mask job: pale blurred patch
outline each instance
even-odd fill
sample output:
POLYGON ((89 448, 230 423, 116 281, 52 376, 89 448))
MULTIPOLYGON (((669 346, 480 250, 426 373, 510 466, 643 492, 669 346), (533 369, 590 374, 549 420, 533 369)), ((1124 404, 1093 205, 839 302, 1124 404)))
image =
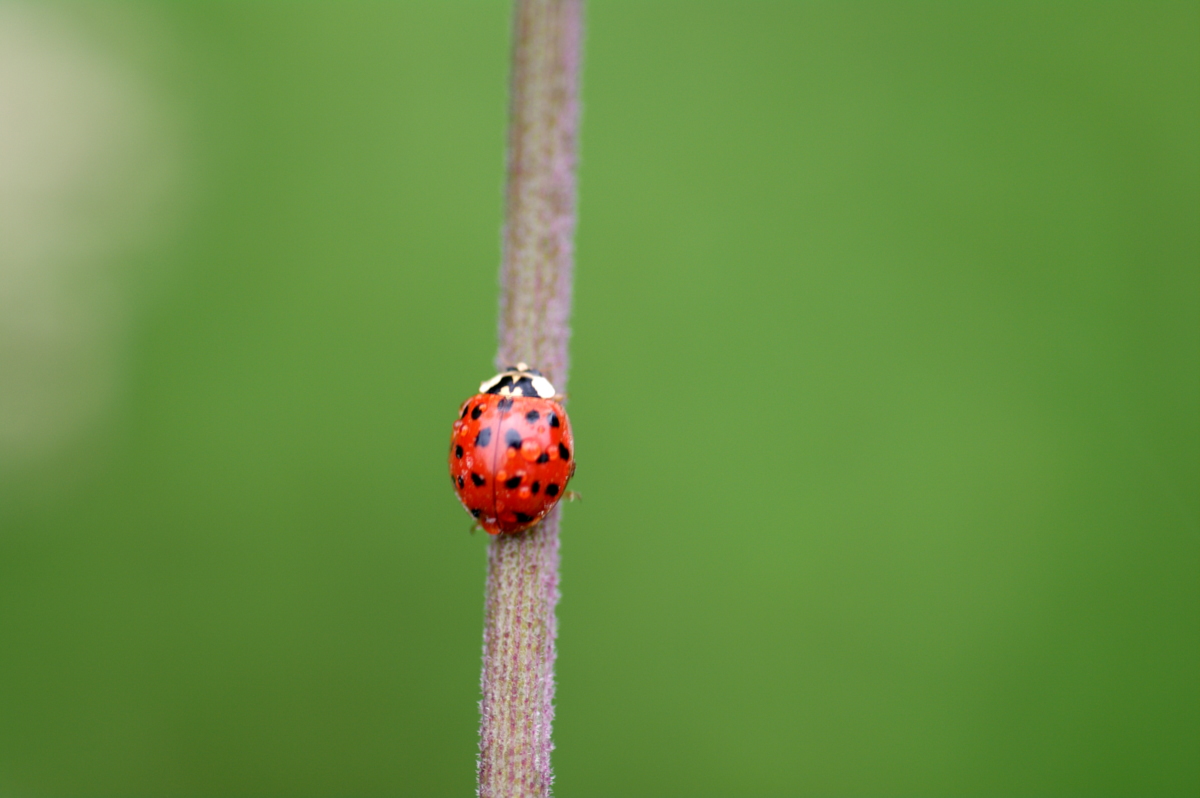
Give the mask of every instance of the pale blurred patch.
POLYGON ((130 264, 160 242, 177 215, 181 168, 180 147, 168 115, 143 74, 66 13, 31 3, 0 0, 0 470, 41 461, 57 452, 97 421, 121 394, 126 339, 133 314, 146 294, 138 288, 146 280, 130 264))

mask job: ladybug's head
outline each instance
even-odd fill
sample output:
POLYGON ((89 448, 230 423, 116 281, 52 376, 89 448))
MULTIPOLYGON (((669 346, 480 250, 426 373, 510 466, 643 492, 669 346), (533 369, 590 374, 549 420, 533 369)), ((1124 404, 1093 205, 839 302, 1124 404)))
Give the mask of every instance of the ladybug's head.
POLYGON ((557 395, 551 383, 539 371, 522 362, 508 368, 480 385, 480 392, 510 396, 518 396, 537 397, 549 399, 557 395))

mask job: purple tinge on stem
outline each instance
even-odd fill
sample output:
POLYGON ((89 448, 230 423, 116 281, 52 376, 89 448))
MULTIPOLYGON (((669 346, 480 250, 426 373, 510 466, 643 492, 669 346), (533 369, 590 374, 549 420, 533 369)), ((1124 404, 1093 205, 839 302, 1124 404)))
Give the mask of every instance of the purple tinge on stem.
POLYGON ((522 360, 543 371, 560 392, 565 391, 568 375, 568 346, 572 287, 579 107, 578 90, 582 5, 581 0, 518 0, 514 25, 513 72, 511 82, 509 143, 499 325, 498 369, 522 360))
MULTIPOLYGON (((573 262, 579 106, 578 95, 583 0, 517 0, 514 19, 508 163, 497 368, 522 361, 542 370, 561 393, 566 391, 573 262)), ((482 797, 546 796, 550 794, 555 650, 561 505, 541 523, 523 534, 495 536, 490 543, 485 616, 478 793, 482 797)))
POLYGON ((559 597, 558 586, 559 544, 558 539, 559 507, 554 510, 538 527, 520 535, 499 535, 490 543, 485 628, 479 776, 480 796, 548 796, 552 779, 550 760, 553 713, 555 644, 557 625, 554 608, 559 597))

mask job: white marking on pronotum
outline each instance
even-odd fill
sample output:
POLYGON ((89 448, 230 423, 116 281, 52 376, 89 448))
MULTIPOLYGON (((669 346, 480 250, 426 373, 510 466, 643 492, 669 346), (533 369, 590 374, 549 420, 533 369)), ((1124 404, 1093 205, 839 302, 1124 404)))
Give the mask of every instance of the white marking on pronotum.
POLYGON ((539 397, 548 399, 554 397, 556 393, 552 385, 546 378, 538 376, 532 376, 531 381, 533 388, 539 397))
MULTIPOLYGON (((526 363, 521 362, 480 384, 480 393, 489 393, 506 377, 510 378, 511 382, 515 384, 521 380, 528 378, 535 395, 541 398, 549 399, 556 397, 556 392, 549 380, 533 371, 526 363)), ((504 386, 498 393, 503 396, 524 395, 523 392, 514 390, 509 386, 504 386)))

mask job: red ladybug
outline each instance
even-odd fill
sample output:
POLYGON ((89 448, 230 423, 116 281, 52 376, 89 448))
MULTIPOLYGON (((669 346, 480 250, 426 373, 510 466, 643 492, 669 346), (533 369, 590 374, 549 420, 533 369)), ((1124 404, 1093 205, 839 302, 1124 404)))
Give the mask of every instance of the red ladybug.
POLYGON ((539 522, 559 502, 575 469, 573 440, 568 418, 551 383, 538 371, 520 362, 480 385, 480 392, 463 403, 454 425, 449 455, 450 475, 460 502, 484 530, 491 534, 520 532, 539 522))

